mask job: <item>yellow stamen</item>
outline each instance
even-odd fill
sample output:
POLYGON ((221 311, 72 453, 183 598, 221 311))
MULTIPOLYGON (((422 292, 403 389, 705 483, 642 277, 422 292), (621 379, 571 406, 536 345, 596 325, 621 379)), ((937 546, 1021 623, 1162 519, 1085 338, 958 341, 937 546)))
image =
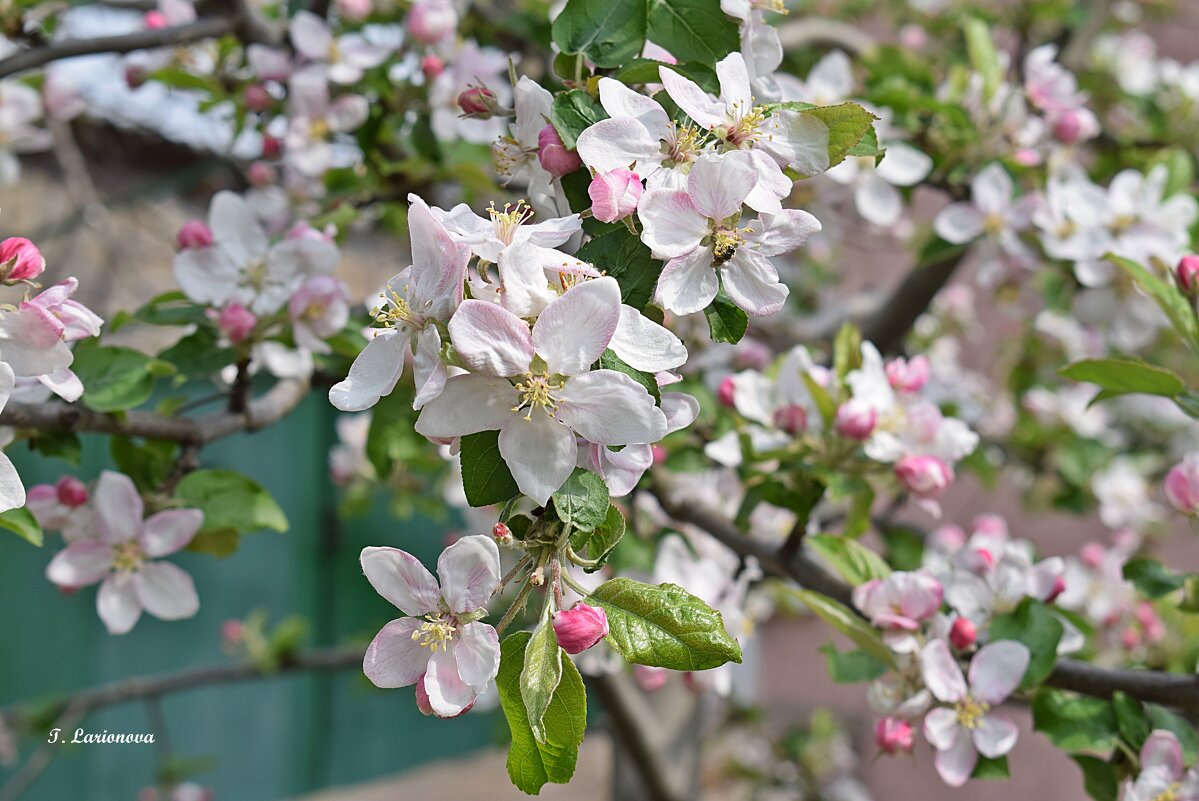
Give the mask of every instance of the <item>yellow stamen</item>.
POLYGON ((112 567, 118 571, 129 571, 138 570, 145 560, 145 554, 139 543, 134 540, 114 544, 113 549, 112 567))
POLYGON ((510 410, 516 412, 528 406, 528 411, 525 416, 525 420, 531 420, 533 411, 537 406, 546 409, 547 413, 555 412, 558 407, 557 401, 552 394, 562 389, 565 385, 565 381, 557 381, 544 374, 537 375, 525 374, 525 381, 516 384, 515 388, 520 396, 520 402, 510 410))
POLYGON ((497 238, 505 244, 511 244, 517 228, 532 218, 534 211, 521 199, 514 204, 508 203, 504 204, 502 211, 495 208, 494 203, 489 206, 488 211, 494 225, 497 238))
POLYGON ((968 696, 954 706, 959 724, 970 731, 976 729, 990 708, 990 704, 968 696))
POLYGON ((443 651, 447 650, 449 642, 453 640, 456 629, 452 622, 443 615, 429 615, 426 620, 412 635, 412 639, 422 647, 427 647, 434 651, 439 649, 443 651))

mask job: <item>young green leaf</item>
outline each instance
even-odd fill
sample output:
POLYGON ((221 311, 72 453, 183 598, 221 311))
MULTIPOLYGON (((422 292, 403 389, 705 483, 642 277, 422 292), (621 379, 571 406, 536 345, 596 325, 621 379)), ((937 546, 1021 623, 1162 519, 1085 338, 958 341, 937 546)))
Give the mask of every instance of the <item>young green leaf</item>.
POLYGON ((837 683, 860 683, 874 680, 887 672, 887 666, 867 652, 860 650, 840 652, 831 641, 819 650, 826 655, 827 668, 830 678, 837 683))
POLYGON ((709 326, 711 339, 715 342, 721 342, 735 344, 743 337, 748 327, 748 316, 745 311, 735 305, 722 286, 717 296, 704 311, 709 326))
POLYGON ((0 513, 0 527, 8 530, 37 547, 41 547, 44 542, 44 534, 40 525, 28 509, 21 507, 0 513))
POLYGON ((877 553, 852 538, 829 534, 816 534, 805 538, 806 545, 850 584, 856 586, 876 578, 880 579, 890 575, 891 569, 877 553))
POLYGON ((562 677, 562 650, 558 644, 550 617, 547 613, 534 631, 525 651, 523 669, 520 676, 520 695, 526 710, 527 719, 536 742, 543 745, 547 742, 543 718, 562 677))
POLYGON ((578 249, 577 258, 592 264, 599 270, 617 279, 621 287, 622 302, 642 311, 650 302, 664 263, 652 258, 651 250, 626 228, 620 227, 592 239, 578 249))
POLYGON ((1060 369, 1058 374, 1069 379, 1098 385, 1102 390, 1096 401, 1127 394, 1138 393, 1174 398, 1187 389, 1181 378, 1170 370, 1131 359, 1102 358, 1076 361, 1060 369))
POLYGON ((585 572, 594 572, 601 568, 625 533, 625 518, 615 505, 609 506, 605 520, 592 531, 577 531, 572 534, 570 539, 573 550, 579 556, 597 562, 596 566, 584 568, 585 572))
POLYGON ((836 600, 811 590, 788 588, 789 592, 796 596, 807 608, 827 623, 848 637, 864 651, 889 667, 893 667, 895 663, 894 654, 883 642, 879 633, 864 620, 843 604, 836 600))
POLYGON ((1114 747, 1119 735, 1116 717, 1110 704, 1102 700, 1042 687, 1037 693, 1033 702, 1033 718, 1035 730, 1045 735, 1058 747, 1068 752, 1081 751, 1107 753, 1114 747))
POLYGON ((645 0, 569 0, 552 24, 552 40, 566 54, 582 53, 596 66, 605 68, 618 67, 635 57, 642 51, 646 39, 648 10, 645 0))
POLYGON ((719 0, 648 0, 648 38, 668 51, 678 60, 713 65, 738 48, 740 44, 737 24, 722 11, 719 0))
POLYGON ((209 532, 227 529, 244 534, 253 533, 264 529, 285 532, 289 526, 286 516, 272 496, 260 485, 252 479, 235 471, 226 469, 196 470, 183 478, 176 491, 176 496, 186 506, 199 509, 205 514, 201 532, 209 532))
POLYGON ((602 478, 596 474, 577 467, 560 489, 553 494, 552 501, 559 519, 573 528, 584 531, 591 531, 604 522, 608 513, 609 501, 609 491, 602 478))
POLYGON ((498 431, 484 431, 462 437, 460 448, 463 486, 468 503, 474 508, 504 502, 516 496, 520 492, 516 482, 499 452, 498 431))

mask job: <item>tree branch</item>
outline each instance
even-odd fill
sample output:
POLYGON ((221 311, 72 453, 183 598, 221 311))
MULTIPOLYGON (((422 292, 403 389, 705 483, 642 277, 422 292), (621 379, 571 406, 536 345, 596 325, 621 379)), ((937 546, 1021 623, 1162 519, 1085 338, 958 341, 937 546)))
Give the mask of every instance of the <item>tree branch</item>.
POLYGON ((291 413, 307 395, 310 386, 308 380, 286 379, 280 381, 259 398, 249 402, 243 412, 228 411, 197 417, 173 417, 145 411, 131 410, 119 416, 94 411, 81 406, 59 402, 36 404, 9 403, 0 414, 0 425, 47 431, 89 432, 142 437, 188 444, 202 445, 242 431, 254 431, 277 422, 291 413))
POLYGON ((900 351, 904 339, 919 317, 924 313, 940 290, 945 287, 964 259, 970 248, 954 250, 931 262, 913 267, 882 305, 862 325, 862 338, 874 343, 884 355, 900 351))
MULTIPOLYGON (((788 561, 781 559, 777 550, 765 543, 750 538, 717 511, 696 502, 678 503, 671 498, 675 480, 657 474, 652 491, 662 507, 670 516, 701 528, 739 555, 756 557, 764 572, 776 577, 793 579, 805 587, 837 600, 852 609, 852 588, 831 574, 801 551, 788 561)), ((1071 659, 1059 659, 1046 685, 1108 700, 1114 691, 1122 691, 1140 700, 1175 707, 1193 713, 1199 710, 1199 676, 1167 673, 1162 671, 1110 669, 1071 659)))
POLYGON ((606 712, 613 737, 614 760, 618 758, 615 751, 622 749, 636 769, 647 798, 657 801, 682 801, 680 794, 673 788, 667 778, 668 771, 663 764, 663 756, 647 736, 645 729, 646 721, 640 720, 629 695, 629 689, 621 683, 627 683, 627 677, 600 675, 588 678, 588 684, 606 712))

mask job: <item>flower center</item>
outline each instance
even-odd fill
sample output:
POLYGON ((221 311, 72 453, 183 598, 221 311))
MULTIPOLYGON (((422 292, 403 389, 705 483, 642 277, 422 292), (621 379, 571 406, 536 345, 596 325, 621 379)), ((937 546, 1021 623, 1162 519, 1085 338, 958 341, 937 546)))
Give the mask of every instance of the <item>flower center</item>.
POLYGON ((985 233, 991 236, 995 236, 1001 233, 1004 228, 1004 219, 1002 215, 995 213, 986 215, 984 219, 983 226, 985 233))
POLYGON ((489 206, 488 211, 494 226, 496 237, 506 245, 511 244, 517 228, 532 218, 534 211, 522 200, 518 200, 516 204, 505 203, 502 210, 497 210, 493 203, 489 206))
POLYGON ((499 175, 510 178, 520 168, 529 163, 536 154, 536 149, 524 149, 513 136, 504 136, 499 138, 493 143, 492 152, 492 159, 494 168, 499 175))
POLYGON ((1151 801, 1179 801, 1181 789, 1181 785, 1178 781, 1170 785, 1161 793, 1154 797, 1151 801))
POLYGON ((970 731, 978 727, 982 719, 990 709, 990 704, 968 696, 954 706, 959 724, 970 731))
POLYGON ((686 164, 694 160, 701 148, 702 133, 697 127, 688 125, 673 131, 673 139, 664 142, 663 148, 667 161, 676 165, 686 164))
POLYGON ((144 551, 138 542, 133 540, 118 543, 113 546, 112 568, 117 571, 133 571, 139 569, 145 559, 144 551))
POLYGON ((742 104, 738 103, 733 110, 731 122, 722 129, 717 130, 717 135, 734 148, 751 148, 762 135, 760 128, 766 116, 766 109, 761 106, 752 107, 747 110, 742 108, 742 104))
MULTIPOLYGON (((386 298, 386 302, 383 307, 375 307, 371 312, 373 319, 384 328, 393 328, 403 324, 411 324, 419 326, 419 322, 407 299, 393 289, 388 288, 386 298)), ((409 291, 409 285, 405 284, 401 291, 406 295, 409 291)))
POLYGON ((723 265, 733 258, 739 245, 743 244, 745 240, 741 237, 738 229, 719 228, 713 232, 713 246, 714 262, 718 265, 723 265))
POLYGON ((781 14, 790 14, 784 3, 784 0, 751 0, 752 7, 763 10, 781 14))
POLYGON ((1110 227, 1112 232, 1116 234, 1120 234, 1125 232, 1134 226, 1136 222, 1136 217, 1125 214, 1116 216, 1112 221, 1110 227))
POLYGON ((447 650, 449 642, 453 640, 456 628, 451 619, 442 614, 426 616, 426 622, 422 623, 420 627, 412 633, 412 639, 422 647, 429 647, 432 651, 447 650))
POLYGON ((520 397, 520 403, 511 409, 514 413, 527 407, 528 411, 525 416, 525 420, 531 420, 533 410, 538 407, 544 408, 549 413, 555 412, 559 404, 553 394, 565 386, 565 380, 555 380, 544 374, 525 374, 525 381, 516 384, 515 388, 520 397))
POLYGON ((315 119, 310 125, 310 138, 318 140, 324 140, 328 138, 331 132, 331 128, 325 119, 315 119))

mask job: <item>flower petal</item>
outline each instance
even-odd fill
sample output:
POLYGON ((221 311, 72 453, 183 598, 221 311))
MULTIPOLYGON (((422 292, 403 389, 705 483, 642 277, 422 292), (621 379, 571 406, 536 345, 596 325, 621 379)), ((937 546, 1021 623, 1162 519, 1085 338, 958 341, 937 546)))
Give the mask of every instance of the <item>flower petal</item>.
POLYGON ((147 612, 160 619, 170 621, 193 617, 199 611, 199 600, 191 575, 170 562, 148 562, 132 575, 133 588, 140 606, 147 612))
POLYGON ((978 751, 984 756, 993 759, 1007 754, 1014 746, 1018 738, 1019 730, 1016 724, 1006 718, 996 715, 987 715, 981 719, 973 732, 973 742, 978 751))
POLYGON ((591 442, 601 445, 653 444, 665 435, 666 419, 645 388, 630 377, 617 371, 604 369, 593 371, 571 379, 559 394, 558 418, 573 430, 591 442))
POLYGON ((980 649, 971 662, 969 669, 969 682, 972 693, 981 700, 993 705, 1000 703, 1006 699, 1021 682, 1030 661, 1030 651, 1024 644, 1011 640, 1000 640, 991 643, 980 649))
POLYGON ((766 257, 751 249, 742 246, 722 269, 725 289, 733 302, 752 316, 766 316, 776 313, 783 305, 789 295, 789 289, 779 281, 777 271, 766 257))
POLYGON ((375 405, 382 396, 390 394, 401 376, 410 339, 408 330, 391 329, 383 331, 370 340, 353 362, 346 378, 330 389, 329 398, 332 405, 342 411, 363 411, 375 405))
POLYGON ((1142 770, 1162 767, 1169 772, 1171 776, 1178 776, 1182 774, 1184 765, 1180 742, 1173 732, 1162 729, 1153 731, 1146 739, 1140 751, 1142 770))
POLYGON ((125 474, 106 470, 102 472, 92 494, 92 525, 95 537, 101 541, 109 544, 131 540, 139 534, 142 527, 144 508, 142 500, 132 480, 125 474))
POLYGON ((534 409, 530 416, 512 415, 498 437, 500 452, 522 492, 540 505, 546 504, 554 492, 561 487, 574 469, 577 459, 577 446, 575 438, 570 429, 542 411, 534 409))
POLYGON ((698 247, 693 250, 668 261, 660 274, 655 293, 656 300, 663 308, 676 314, 688 314, 700 311, 708 306, 719 292, 719 279, 713 265, 712 252, 706 248, 698 247))
POLYGON ((461 538, 443 551, 438 560, 438 573, 441 583, 441 593, 451 612, 458 613, 472 612, 486 605, 500 580, 500 565, 498 548, 493 538, 483 535, 472 535, 461 538))
POLYGON ((641 238, 643 243, 650 247, 656 258, 672 258, 684 255, 698 248, 702 239, 708 234, 709 224, 707 216, 699 211, 686 191, 667 189, 650 189, 645 192, 638 207, 638 215, 643 227, 641 238))
POLYGON ((112 547, 96 541, 82 541, 71 545, 56 554, 47 567, 46 576, 49 581, 62 588, 76 588, 93 584, 101 580, 108 574, 112 560, 112 547))
POLYGON ((126 572, 109 575, 100 586, 96 599, 97 611, 110 634, 124 634, 131 630, 141 616, 142 609, 135 592, 131 573, 126 572))
POLYGON ((416 431, 426 437, 445 438, 461 436, 482 431, 499 429, 513 416, 512 408, 518 400, 515 390, 507 380, 500 378, 488 378, 472 375, 460 375, 448 378, 441 394, 426 404, 422 409, 415 426, 416 431))
POLYGON ((695 83, 666 66, 660 66, 659 76, 670 98, 689 116, 702 127, 710 129, 725 122, 725 109, 723 103, 712 98, 695 83))
POLYGON ((945 640, 935 639, 926 645, 921 654, 921 663, 922 673, 925 683, 939 701, 954 703, 963 699, 968 693, 965 679, 945 640))
POLYGON ((669 127, 670 121, 664 109, 653 99, 635 91, 616 79, 604 77, 599 80, 598 86, 600 103, 611 118, 635 118, 653 135, 659 135, 669 127))
POLYGON ((969 779, 978 762, 978 754, 968 733, 962 729, 958 729, 958 735, 948 749, 938 751, 935 758, 935 766, 943 781, 951 787, 960 787, 969 779))
POLYGON ((711 220, 721 221, 739 212, 744 201, 759 180, 753 163, 745 153, 734 152, 724 156, 707 155, 697 158, 687 178, 687 192, 697 210, 711 220))
POLYGON ((631 168, 642 162, 648 163, 661 159, 660 141, 654 138, 642 123, 635 119, 625 117, 602 120, 585 129, 578 137, 576 147, 579 156, 587 166, 600 173, 622 168, 631 168))
POLYGON ((182 509, 164 510, 145 520, 140 538, 140 542, 147 556, 157 558, 169 555, 185 547, 192 539, 203 523, 204 515, 199 509, 182 509))
POLYGON ((924 719, 923 728, 926 739, 936 750, 944 750, 952 746, 958 734, 959 726, 956 713, 952 709, 944 707, 938 707, 929 711, 924 719))
POLYGON ((532 334, 532 344, 537 353, 545 360, 552 374, 572 376, 582 373, 604 353, 616 331, 621 317, 620 287, 615 278, 603 277, 576 285, 546 307, 535 323, 532 334))
POLYGON ((449 323, 449 331, 456 350, 471 371, 489 376, 511 376, 526 373, 533 356, 533 343, 527 324, 513 313, 498 305, 480 300, 467 300, 462 302, 449 323))
POLYGON ((619 324, 608 346, 622 360, 636 369, 648 372, 657 372, 678 367, 687 360, 687 351, 680 339, 671 331, 650 320, 633 307, 621 305, 619 324))
POLYGON ((465 711, 477 699, 478 691, 465 682, 460 675, 456 660, 455 649, 435 652, 429 661, 423 685, 434 713, 440 717, 454 717, 465 711))
POLYGON ((10 459, 4 454, 0 452, 0 512, 21 507, 26 504, 26 493, 21 479, 10 459))
POLYGON ((963 244, 977 237, 983 232, 984 216, 979 210, 969 203, 953 203, 941 210, 934 220, 934 232, 944 240, 953 244, 963 244))
POLYGON ((482 689, 497 676, 500 658, 500 648, 498 634, 492 626, 479 622, 474 622, 460 628, 459 632, 460 638, 449 647, 454 651, 459 673, 463 681, 475 688, 482 689))
POLYGON ((363 570, 368 580, 377 592, 406 614, 412 616, 419 616, 435 612, 439 609, 441 594, 436 580, 418 559, 405 551, 388 547, 365 547, 361 553, 360 559, 363 570))
POLYGON ((416 683, 424 674, 433 652, 413 639, 413 635, 420 627, 422 621, 412 616, 391 621, 382 628, 369 645, 363 658, 363 672, 377 687, 388 689, 408 686, 416 683))

